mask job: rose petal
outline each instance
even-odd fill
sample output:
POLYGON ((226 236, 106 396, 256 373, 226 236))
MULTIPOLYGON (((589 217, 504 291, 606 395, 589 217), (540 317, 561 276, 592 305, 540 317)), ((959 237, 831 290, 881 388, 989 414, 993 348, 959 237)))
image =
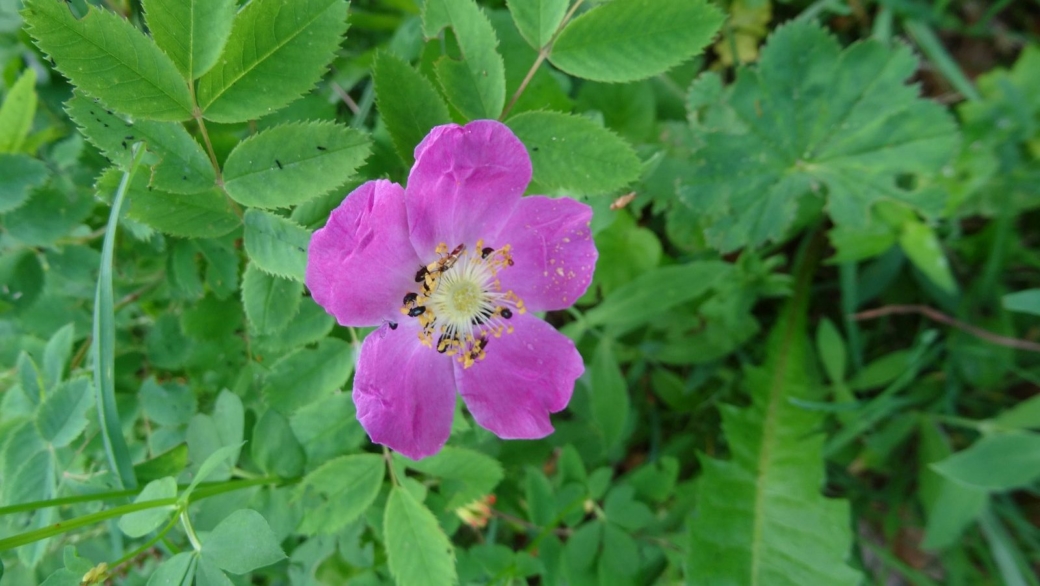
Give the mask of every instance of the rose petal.
POLYGON ((477 423, 504 439, 531 439, 544 437, 554 431, 548 413, 560 411, 567 405, 572 394, 575 381, 584 371, 583 362, 572 341, 556 331, 553 327, 528 313, 511 318, 516 332, 497 338, 491 338, 486 349, 486 357, 467 369, 455 362, 455 375, 463 399, 477 423))
POLYGON ((532 312, 562 309, 570 306, 585 292, 591 282, 598 254, 589 227, 593 210, 587 205, 568 198, 555 199, 541 196, 533 196, 522 199, 498 236, 489 240, 491 246, 498 248, 507 244, 511 245, 514 265, 503 270, 499 274, 502 290, 513 290, 532 312))
POLYGON ((450 435, 455 403, 455 382, 450 360, 431 349, 421 345, 417 337, 418 325, 413 319, 393 330, 385 326, 369 334, 363 342, 355 376, 353 395, 359 421, 373 442, 385 445, 411 459, 421 459, 440 451, 450 435))
POLYGON ((411 241, 422 260, 429 262, 436 258, 435 250, 438 244, 445 243, 452 249, 459 244, 475 245, 477 239, 496 233, 508 218, 531 178, 531 163, 524 146, 506 126, 493 120, 478 120, 464 126, 447 125, 434 128, 415 150, 416 161, 409 175, 406 194, 411 241))
POLYGON ((352 192, 332 213, 326 225, 314 233, 309 245, 306 283, 315 301, 345 326, 372 326, 385 320, 396 321, 401 318, 400 309, 404 295, 415 288, 414 275, 421 265, 409 241, 403 188, 384 179, 365 183, 352 192))

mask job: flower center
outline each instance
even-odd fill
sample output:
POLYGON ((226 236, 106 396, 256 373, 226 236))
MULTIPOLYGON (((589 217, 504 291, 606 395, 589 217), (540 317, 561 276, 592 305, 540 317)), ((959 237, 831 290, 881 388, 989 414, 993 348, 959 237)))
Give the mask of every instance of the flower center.
POLYGON ((403 300, 402 314, 418 319, 422 329, 419 334, 420 343, 454 357, 466 368, 485 357, 489 339, 513 332, 513 327, 505 322, 512 318, 514 312, 525 313, 523 301, 511 291, 502 292, 498 271, 513 265, 509 244, 497 250, 483 246, 483 241, 478 241, 475 247, 467 252, 465 244, 460 244, 450 251, 444 242, 437 247, 438 260, 420 268, 416 275, 418 291, 406 293, 403 300))

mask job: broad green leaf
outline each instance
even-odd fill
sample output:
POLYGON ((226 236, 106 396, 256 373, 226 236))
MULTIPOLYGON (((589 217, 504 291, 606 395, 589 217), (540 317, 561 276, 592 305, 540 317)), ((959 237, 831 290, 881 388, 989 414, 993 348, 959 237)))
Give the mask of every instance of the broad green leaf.
POLYGON ((319 504, 308 507, 298 531, 308 535, 335 533, 364 513, 377 497, 384 478, 385 463, 381 457, 373 454, 362 454, 339 457, 329 461, 306 476, 302 482, 295 490, 295 498, 299 499, 309 492, 316 493, 319 504))
POLYGON ((354 350, 347 342, 334 338, 327 338, 320 341, 315 349, 302 349, 286 356, 274 364, 263 385, 263 392, 269 404, 276 409, 285 413, 291 412, 319 399, 344 385, 354 368, 354 350))
POLYGON ((525 112, 509 119, 507 123, 524 144, 532 160, 533 174, 531 191, 562 192, 572 195, 604 195, 618 190, 638 179, 641 169, 640 161, 631 146, 611 131, 586 118, 557 112, 525 112))
POLYGON ((75 91, 73 98, 66 103, 66 113, 80 128, 83 135, 122 170, 127 170, 132 159, 132 145, 138 141, 143 141, 150 152, 155 154, 159 159, 149 174, 142 173, 146 185, 159 190, 175 193, 196 193, 215 187, 215 173, 210 161, 199 143, 187 133, 183 125, 178 123, 143 120, 134 120, 106 109, 101 105, 75 91))
POLYGON ((444 509, 451 510, 470 503, 491 493, 502 479, 504 474, 501 464, 490 456, 466 448, 445 447, 435 455, 418 461, 405 460, 405 464, 409 468, 423 472, 441 480, 440 493, 448 499, 444 509))
POLYGON ((302 301, 303 286, 301 282, 270 275, 250 264, 246 269, 242 285, 242 300, 246 315, 253 331, 260 334, 274 334, 284 329, 296 316, 302 301))
POLYGON ((467 119, 497 119, 502 111, 505 101, 505 81, 503 61, 497 50, 498 41, 493 28, 485 15, 474 0, 429 0, 424 3, 422 16, 424 33, 427 38, 434 38, 446 27, 453 28, 463 60, 458 61, 446 56, 440 58, 435 65, 437 76, 448 99, 467 119))
POLYGON ((433 127, 451 122, 447 107, 429 80, 403 60, 388 51, 381 51, 376 54, 373 65, 373 76, 379 111, 399 155, 409 166, 414 162, 414 149, 433 127))
POLYGON ((18 504, 46 499, 49 495, 49 476, 52 472, 51 454, 32 421, 26 421, 5 433, 2 456, 0 463, 5 481, 0 486, 0 502, 7 504, 18 504))
POLYGON ((944 476, 970 486, 992 491, 1003 491, 1027 486, 1040 476, 1040 434, 1021 432, 1016 433, 1004 433, 984 436, 967 449, 957 453, 942 461, 932 465, 934 469, 944 476))
POLYGON ((948 440, 935 422, 925 419, 921 421, 918 449, 919 475, 917 495, 926 512, 927 522, 922 546, 928 550, 944 549, 958 542, 966 529, 974 523, 989 501, 989 493, 985 490, 950 479, 937 472, 932 465, 949 457, 952 452, 948 440))
POLYGON ((229 155, 224 167, 225 188, 230 196, 243 205, 265 208, 287 207, 305 202, 344 184, 367 157, 371 149, 369 139, 361 132, 328 122, 298 122, 278 126, 263 131, 239 143, 229 155))
POLYGON ((176 316, 170 313, 163 313, 155 322, 145 337, 145 348, 149 361, 156 367, 169 370, 175 370, 181 368, 190 356, 192 342, 181 330, 180 323, 176 316))
POLYGON ((540 67, 528 78, 532 65, 538 58, 538 52, 525 41, 513 20, 507 12, 498 10, 487 13, 499 41, 498 49, 503 58, 506 80, 506 96, 515 96, 521 85, 527 84, 510 110, 510 115, 516 115, 526 111, 549 110, 564 112, 570 112, 575 108, 569 94, 570 79, 559 74, 552 67, 540 67))
POLYGON ((616 334, 624 333, 677 305, 697 298, 705 294, 715 285, 732 274, 732 265, 719 261, 696 261, 685 265, 655 268, 614 291, 601 303, 586 314, 586 323, 591 326, 607 326, 616 334))
POLYGON ((77 378, 59 385, 48 394, 38 408, 36 415, 36 425, 41 437, 55 448, 67 446, 81 434, 88 424, 86 416, 87 411, 94 403, 93 391, 89 380, 85 378, 77 378))
POLYGON ((518 29, 526 41, 535 49, 540 49, 549 43, 563 19, 568 7, 568 0, 508 0, 507 4, 518 29))
POLYGON ((306 458, 303 448, 293 433, 288 419, 273 409, 268 409, 257 421, 253 431, 251 446, 252 459, 266 473, 285 478, 299 477, 303 470, 306 458))
POLYGON ((198 562, 195 586, 234 586, 234 584, 220 568, 208 557, 200 556, 198 562))
POLYGON ((602 434, 605 448, 612 449, 621 438, 627 422, 630 408, 630 400, 627 386, 612 348, 613 343, 609 338, 603 337, 597 347, 590 370, 591 404, 593 418, 602 434))
POLYGON ((62 379, 66 367, 72 356, 72 347, 74 339, 74 323, 69 323, 57 331, 48 341, 44 349, 43 366, 44 388, 48 391, 62 379))
POLYGON ((322 339, 330 332, 335 323, 334 318, 326 312, 309 297, 303 297, 300 302, 300 310, 287 327, 275 334, 254 337, 258 352, 290 350, 322 339))
POLYGON ((28 309, 37 301, 43 289, 45 276, 40 259, 33 250, 24 250, 20 253, 12 253, 0 255, 0 313, 11 311, 16 313, 28 309))
POLYGON ((306 253, 310 240, 310 232, 287 219, 261 210, 251 209, 245 213, 244 220, 245 225, 244 238, 245 250, 256 266, 267 273, 303 282, 307 261, 306 253))
POLYGON ((227 445, 221 447, 209 454, 199 467, 197 472, 188 487, 180 494, 180 501, 187 501, 190 495, 198 484, 208 479, 214 473, 223 467, 229 469, 234 466, 236 459, 236 455, 240 452, 241 444, 227 445))
POLYGON ((186 444, 182 443, 175 447, 151 459, 140 462, 134 465, 134 473, 139 483, 147 483, 168 476, 179 474, 187 468, 188 464, 189 451, 186 444))
POLYGON ((235 0, 142 0, 148 27, 157 45, 170 57, 177 68, 186 79, 193 80, 201 76, 215 64, 227 40, 235 16, 236 4, 235 0))
POLYGON ((723 21, 723 15, 715 6, 703 0, 615 0, 587 12, 567 25, 554 43, 549 58, 553 65, 570 74, 595 81, 624 82, 643 79, 662 73, 699 53, 711 40, 723 21))
POLYGON ((111 12, 88 6, 87 15, 77 20, 66 3, 47 0, 27 0, 22 13, 29 31, 42 51, 53 58, 59 71, 68 77, 83 92, 99 99, 110 107, 128 115, 157 120, 185 120, 191 117, 192 110, 188 87, 172 62, 152 41, 127 21, 111 12))
POLYGON ((185 309, 181 316, 181 324, 183 332, 193 338, 201 340, 211 340, 222 341, 233 335, 243 324, 243 315, 240 300, 230 298, 221 300, 212 295, 207 295, 197 303, 185 309))
POLYGON ((286 557, 269 524, 260 513, 251 509, 241 509, 232 513, 215 527, 203 541, 202 555, 208 558, 220 569, 233 574, 244 574, 258 568, 278 562, 286 557))
POLYGON ((991 420, 993 424, 1000 428, 1005 430, 1022 429, 1040 429, 1040 395, 1034 395, 1034 396, 1017 404, 1014 407, 1003 412, 991 420))
POLYGON ((390 572, 398 585, 427 584, 431 586, 451 585, 457 581, 454 559, 454 549, 432 513, 421 503, 417 501, 405 489, 396 486, 391 489, 385 512, 383 528, 390 572))
POLYGON ((745 384, 751 396, 751 405, 744 408, 722 406, 723 428, 732 456, 728 460, 700 457, 703 471, 697 485, 696 516, 692 519, 686 579, 690 584, 767 584, 776 586, 813 584, 860 585, 861 575, 846 564, 852 541, 848 502, 824 497, 823 434, 812 432, 822 425, 822 414, 795 407, 789 399, 817 399, 823 394, 810 368, 811 352, 805 330, 808 291, 798 291, 768 339, 765 365, 745 369, 745 384))
POLYGON ((1030 289, 1008 294, 1002 297, 1002 301, 1003 307, 1009 311, 1021 313, 1026 313, 1034 315, 1040 315, 1040 289, 1030 289))
POLYGON ((32 188, 43 184, 50 173, 42 162, 24 155, 0 154, 0 214, 9 212, 21 206, 28 200, 32 188))
POLYGON ((152 574, 147 582, 147 586, 187 586, 191 584, 195 575, 198 557, 195 551, 179 553, 164 561, 152 574))
POLYGON ((907 176, 934 173, 951 158, 957 147, 956 129, 946 110, 936 103, 918 98, 916 88, 903 82, 917 70, 917 62, 909 48, 901 45, 890 47, 870 39, 842 51, 835 39, 817 25, 801 21, 779 27, 770 38, 755 68, 739 70, 735 84, 723 90, 717 74, 704 74, 691 88, 689 107, 697 140, 704 143, 693 164, 680 180, 679 197, 702 221, 710 244, 724 252, 781 238, 794 221, 800 200, 826 192, 828 214, 840 228, 865 229, 871 225, 871 209, 878 200, 900 201, 926 213, 937 213, 943 204, 936 190, 913 191, 901 188, 896 181, 907 176))
POLYGON ((318 465, 336 456, 353 452, 370 441, 357 419, 355 406, 349 392, 331 395, 301 408, 290 416, 290 422, 295 436, 299 439, 305 450, 309 464, 318 465))
MULTIPOLYGON (((175 506, 171 504, 133 512, 122 516, 119 521, 118 526, 126 535, 132 538, 141 537, 156 529, 164 522, 168 520, 175 506)), ((149 482, 132 502, 139 503, 153 500, 174 499, 177 495, 177 486, 176 479, 171 476, 149 482)))
POLYGON ((939 240, 933 230, 925 222, 911 221, 903 224, 899 239, 900 246, 914 265, 936 285, 943 290, 951 294, 957 292, 957 286, 939 240))
POLYGON ((0 107, 0 154, 7 153, 16 153, 20 151, 31 128, 36 109, 37 101, 35 90, 36 77, 35 70, 30 67, 25 69, 7 93, 0 107))
POLYGON ((258 118, 282 108, 311 89, 320 78, 333 58, 347 28, 346 17, 348 4, 343 0, 298 0, 289 5, 282 0, 256 0, 246 5, 236 16, 230 35, 217 64, 199 79, 197 95, 199 104, 206 118, 219 122, 238 122, 258 118))
POLYGON ((5 216, 4 226, 8 234, 23 243, 33 246, 48 246, 67 234, 90 214, 94 206, 94 199, 87 193, 74 188, 69 189, 52 181, 33 191, 28 201, 5 216))

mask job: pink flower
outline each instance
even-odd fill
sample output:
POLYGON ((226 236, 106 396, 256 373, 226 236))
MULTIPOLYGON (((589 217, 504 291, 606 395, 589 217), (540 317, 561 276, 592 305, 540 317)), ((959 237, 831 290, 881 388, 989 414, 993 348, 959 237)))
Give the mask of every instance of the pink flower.
POLYGON ((313 236, 309 246, 306 283, 316 301, 345 326, 380 326, 362 342, 353 393, 359 420, 372 439, 416 460, 439 452, 450 434, 457 389, 477 423, 504 439, 538 439, 553 432, 549 414, 564 409, 585 366, 573 343, 531 312, 562 309, 572 305, 590 284, 597 256, 589 228, 591 207, 568 198, 521 197, 531 178, 531 163, 523 144, 502 123, 486 120, 437 127, 418 145, 406 188, 385 180, 368 181, 350 194, 313 236))

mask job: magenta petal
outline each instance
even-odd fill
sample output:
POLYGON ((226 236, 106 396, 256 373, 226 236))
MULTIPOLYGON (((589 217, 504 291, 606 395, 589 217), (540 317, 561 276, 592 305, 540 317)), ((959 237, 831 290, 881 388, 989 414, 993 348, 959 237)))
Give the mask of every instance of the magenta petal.
POLYGON ((507 126, 492 120, 478 120, 463 126, 447 125, 434 128, 415 150, 416 161, 410 173, 406 189, 408 213, 412 244, 427 263, 437 257, 433 251, 442 242, 452 249, 459 244, 475 245, 477 239, 497 232, 508 218, 531 178, 531 163, 524 146, 507 126))
POLYGON ((356 189, 332 212, 326 225, 314 233, 309 245, 306 284, 316 302, 345 326, 372 326, 385 320, 394 321, 400 319, 401 300, 406 293, 415 289, 414 275, 421 264, 409 241, 403 189, 398 185, 385 180, 367 182, 356 189))
POLYGON ((499 273, 502 289, 515 292, 531 311, 557 310, 571 306, 586 290, 591 282, 598 254, 589 227, 593 210, 587 205, 568 198, 553 199, 541 196, 523 198, 502 230, 490 245, 496 248, 509 244, 512 248, 512 256, 515 264, 499 273))
POLYGON ((575 381, 584 371, 583 362, 572 341, 556 331, 553 327, 528 313, 511 318, 516 332, 490 339, 486 349, 486 357, 467 369, 455 363, 455 374, 462 397, 477 423, 504 439, 533 439, 548 436, 553 430, 548 413, 560 411, 568 404, 573 391, 575 381))
POLYGON ((415 321, 402 323, 395 331, 385 326, 369 334, 363 342, 355 376, 353 395, 359 421, 374 442, 385 445, 411 459, 420 459, 436 453, 442 448, 450 435, 455 403, 455 381, 450 360, 419 343, 415 321))

